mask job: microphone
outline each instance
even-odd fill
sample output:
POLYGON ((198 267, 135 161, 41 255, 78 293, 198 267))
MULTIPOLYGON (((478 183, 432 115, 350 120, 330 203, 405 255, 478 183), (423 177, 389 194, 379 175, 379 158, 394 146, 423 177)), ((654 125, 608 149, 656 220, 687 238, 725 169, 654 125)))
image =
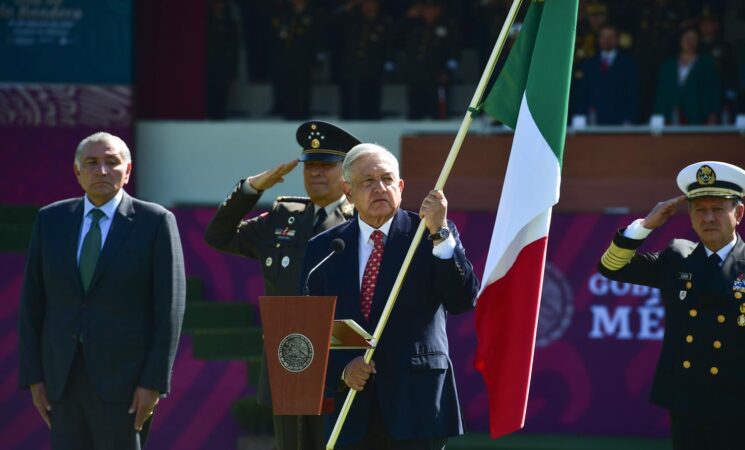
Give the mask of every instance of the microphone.
POLYGON ((309 295, 309 288, 308 286, 309 280, 314 271, 316 270, 334 255, 342 253, 345 248, 345 242, 340 238, 336 238, 331 241, 331 245, 332 251, 309 271, 304 284, 304 295, 309 295))

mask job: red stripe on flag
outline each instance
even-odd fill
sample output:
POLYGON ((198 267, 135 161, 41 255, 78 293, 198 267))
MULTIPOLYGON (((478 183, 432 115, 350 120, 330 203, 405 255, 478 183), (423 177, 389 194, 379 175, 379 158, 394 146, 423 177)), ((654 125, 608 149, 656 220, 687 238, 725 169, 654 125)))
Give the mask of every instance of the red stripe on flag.
POLYGON ((510 270, 501 278, 485 288, 478 300, 475 317, 478 343, 475 362, 476 369, 480 371, 486 383, 489 398, 490 430, 493 439, 518 430, 524 425, 534 348, 546 251, 547 237, 543 237, 523 248, 510 270))

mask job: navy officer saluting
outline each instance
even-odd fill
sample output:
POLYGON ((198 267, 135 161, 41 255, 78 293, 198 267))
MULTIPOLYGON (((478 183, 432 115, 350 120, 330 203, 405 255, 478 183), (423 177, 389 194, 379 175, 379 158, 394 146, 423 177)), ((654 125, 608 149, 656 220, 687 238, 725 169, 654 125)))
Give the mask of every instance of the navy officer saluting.
POLYGON ((687 166, 679 174, 676 182, 685 195, 658 203, 646 217, 619 231, 598 265, 600 272, 610 279, 660 288, 666 312, 666 330, 651 393, 651 402, 670 410, 673 449, 708 449, 727 450, 742 449, 741 423, 745 417, 745 244, 735 229, 742 219, 745 208, 742 202, 745 184, 745 170, 723 162, 706 161, 687 166), (701 242, 675 239, 663 251, 635 254, 636 250, 651 231, 663 225, 679 206, 687 202, 692 227, 701 242))
MULTIPOLYGON (((231 193, 218 209, 205 233, 207 243, 218 250, 259 260, 262 268, 266 295, 298 295, 299 277, 307 242, 313 235, 353 218, 353 207, 346 199, 343 192, 341 163, 348 151, 361 141, 345 131, 329 123, 318 121, 305 122, 298 128, 296 137, 303 150, 299 159, 282 164, 277 167, 239 181, 231 193), (281 181, 300 162, 304 163, 303 173, 305 189, 309 197, 278 197, 271 210, 249 220, 243 220, 245 215, 253 209, 265 191, 281 181)), ((274 416, 274 424, 276 443, 279 450, 297 448, 297 416, 274 416)), ((322 449, 325 443, 321 416, 303 416, 303 449, 322 449)), ((271 398, 266 367, 263 363, 257 396, 260 404, 271 406, 271 398)))

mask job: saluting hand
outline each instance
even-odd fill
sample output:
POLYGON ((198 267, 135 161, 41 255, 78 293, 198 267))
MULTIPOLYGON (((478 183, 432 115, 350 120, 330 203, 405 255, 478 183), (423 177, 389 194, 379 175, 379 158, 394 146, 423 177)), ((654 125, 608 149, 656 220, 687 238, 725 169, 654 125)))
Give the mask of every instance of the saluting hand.
POLYGON ((370 364, 364 363, 364 357, 359 356, 348 363, 344 371, 344 383, 350 388, 357 391, 362 391, 371 374, 376 373, 374 361, 371 360, 370 364))
POLYGON ((686 195, 681 195, 665 201, 659 202, 641 222, 642 226, 648 229, 655 229, 663 225, 668 219, 670 217, 675 214, 679 206, 683 204, 686 199, 686 195))
POLYGON ((424 220, 427 227, 430 233, 435 233, 441 228, 447 226, 447 201, 442 190, 431 190, 423 201, 419 211, 420 218, 424 220))
POLYGON ((257 175, 252 176, 248 178, 249 185, 258 191, 263 191, 270 188, 276 184, 284 181, 283 177, 293 170, 299 162, 299 160, 295 159, 263 172, 257 175))

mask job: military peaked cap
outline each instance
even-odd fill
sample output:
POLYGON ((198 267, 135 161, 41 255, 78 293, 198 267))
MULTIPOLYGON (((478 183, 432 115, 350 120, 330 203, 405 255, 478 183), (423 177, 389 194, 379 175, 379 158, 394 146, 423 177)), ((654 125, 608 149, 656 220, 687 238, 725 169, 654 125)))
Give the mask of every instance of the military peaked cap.
POLYGON ((745 193, 743 189, 745 185, 745 170, 731 164, 715 161, 705 161, 692 164, 681 170, 677 178, 677 183, 682 192, 690 199, 707 196, 713 197, 742 198, 745 193))
POLYGON ((349 150, 361 142, 349 133, 342 129, 330 123, 321 121, 310 121, 301 124, 297 131, 296 136, 298 142, 303 148, 300 161, 313 161, 334 162, 343 160, 349 150))

